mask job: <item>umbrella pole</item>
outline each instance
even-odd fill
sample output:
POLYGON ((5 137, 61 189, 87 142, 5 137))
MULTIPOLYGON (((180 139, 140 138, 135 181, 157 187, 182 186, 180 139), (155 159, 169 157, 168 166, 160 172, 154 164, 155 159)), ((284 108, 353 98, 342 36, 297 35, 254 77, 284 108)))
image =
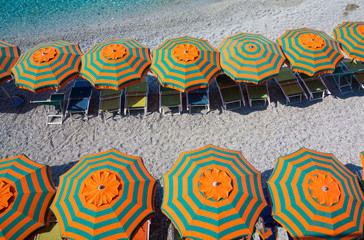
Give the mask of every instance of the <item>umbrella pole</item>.
POLYGON ((0 86, 1 88, 8 97, 8 98, 12 99, 12 98, 1 84, 0 86))

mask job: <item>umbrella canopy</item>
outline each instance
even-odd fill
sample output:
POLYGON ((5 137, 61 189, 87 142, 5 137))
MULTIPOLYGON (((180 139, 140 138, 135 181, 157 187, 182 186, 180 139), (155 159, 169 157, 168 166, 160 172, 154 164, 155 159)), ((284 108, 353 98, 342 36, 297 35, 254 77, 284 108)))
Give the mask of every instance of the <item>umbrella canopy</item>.
POLYGON ((343 22, 340 26, 336 27, 333 31, 333 34, 336 40, 339 41, 343 50, 349 57, 362 61, 364 61, 364 22, 343 22))
POLYGON ((0 84, 11 79, 12 79, 11 74, 11 69, 15 64, 19 58, 20 53, 20 49, 16 46, 0 41, 0 84))
POLYGON ((135 40, 121 39, 114 39, 96 44, 84 55, 81 58, 82 65, 81 69, 81 73, 84 78, 88 80, 98 89, 112 89, 117 90, 141 81, 147 73, 151 64, 150 54, 150 50, 135 40))
POLYGON ((289 68, 293 71, 304 73, 311 76, 328 73, 333 73, 338 63, 342 61, 343 57, 342 53, 340 51, 339 43, 322 31, 305 28, 297 29, 287 30, 284 35, 277 39, 278 44, 282 47, 284 53, 288 61, 289 68))
POLYGON ((79 76, 79 71, 81 59, 80 58, 82 54, 78 45, 62 41, 58 41, 41 44, 22 54, 18 62, 11 70, 15 78, 15 83, 17 87, 29 90, 35 92, 40 92, 60 88, 70 81, 79 76))
POLYGON ((30 160, 24 155, 20 155, 15 157, 0 160, 0 239, 24 239, 32 235, 38 230, 48 225, 50 213, 49 206, 53 198, 55 191, 54 185, 52 181, 50 168, 46 165, 36 163, 30 160))
POLYGON ((209 145, 205 147, 189 152, 182 153, 177 161, 171 169, 163 176, 164 190, 164 195, 161 209, 167 217, 169 217, 183 238, 211 240, 209 239, 233 239, 242 237, 246 237, 250 238, 254 232, 256 222, 262 210, 266 207, 266 203, 261 185, 261 174, 244 159, 240 152, 228 150, 209 145))
POLYGON ((218 49, 221 54, 221 67, 225 73, 237 82, 242 82, 258 84, 266 81, 277 76, 281 68, 285 61, 285 58, 279 45, 271 40, 260 34, 240 33, 235 35, 225 38, 218 49))
POLYGON ((219 53, 205 40, 200 39, 188 36, 181 37, 167 40, 153 52, 153 57, 151 70, 158 78, 162 86, 185 92, 201 88, 206 88, 215 78, 221 72, 219 58, 219 53))
POLYGON ((54 201, 51 207, 59 222, 61 230, 61 234, 63 238, 80 240, 85 239, 129 239, 135 232, 140 224, 152 215, 154 211, 154 198, 156 186, 156 180, 148 173, 143 164, 141 158, 128 155, 113 149, 109 151, 104 152, 93 155, 84 156, 81 161, 60 177, 60 184, 54 201))
POLYGON ((273 205, 273 213, 274 217, 281 225, 285 227, 294 239, 353 239, 362 236, 363 232, 364 214, 364 197, 359 186, 358 180, 355 175, 351 172, 331 154, 322 153, 303 148, 291 154, 278 158, 273 172, 267 183, 273 205))

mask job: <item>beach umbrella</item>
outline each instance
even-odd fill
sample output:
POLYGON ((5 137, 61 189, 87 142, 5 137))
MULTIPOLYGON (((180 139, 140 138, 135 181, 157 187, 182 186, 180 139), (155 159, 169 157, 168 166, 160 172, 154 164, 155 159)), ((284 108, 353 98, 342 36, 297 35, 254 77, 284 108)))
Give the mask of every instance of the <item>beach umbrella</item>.
POLYGON ((92 155, 87 155, 67 172, 60 177, 60 184, 55 199, 52 204, 51 208, 60 224, 61 234, 63 238, 80 240, 85 239, 130 239, 137 229, 139 225, 150 217, 154 211, 154 198, 156 186, 156 180, 149 174, 144 166, 141 158, 128 155, 113 149, 108 151, 92 155))
POLYGON ((238 34, 224 38, 224 40, 221 44, 218 49, 221 55, 221 67, 225 73, 237 82, 242 82, 258 84, 266 81, 277 76, 281 68, 285 61, 285 58, 279 45, 271 40, 260 34, 240 33, 238 34))
POLYGON ((331 154, 322 153, 303 148, 295 152, 277 159, 273 173, 267 183, 273 207, 273 217, 284 227, 294 239, 354 239, 359 238, 363 235, 364 212, 364 197, 361 191, 357 177, 351 172, 331 154))
POLYGON ((11 79, 12 79, 11 73, 11 69, 15 64, 19 58, 20 52, 20 51, 19 47, 0 41, 0 84, 11 79))
POLYGON ((10 95, 1 84, 7 81, 12 79, 11 72, 11 68, 15 65, 19 58, 20 52, 20 51, 19 47, 0 41, 0 87, 6 95, 12 102, 13 107, 16 108, 20 107, 23 103, 24 101, 25 100, 20 97, 16 96, 10 96, 10 95))
POLYGON ((39 230, 48 225, 50 215, 49 206, 53 198, 55 191, 54 185, 52 181, 50 168, 46 165, 36 163, 30 160, 24 155, 20 155, 15 157, 0 160, 0 239, 24 239, 34 234, 39 230))
POLYGON ((80 58, 82 54, 78 45, 78 44, 69 43, 64 41, 57 41, 48 43, 40 44, 28 51, 22 54, 16 65, 11 70, 15 78, 15 83, 18 88, 26 89, 35 92, 41 92, 54 89, 57 89, 64 86, 70 81, 79 76, 79 71, 81 59, 80 58))
POLYGON ((94 45, 86 54, 81 57, 82 66, 80 72, 84 78, 88 80, 98 89, 112 89, 117 90, 139 82, 144 78, 148 71, 151 64, 150 54, 150 50, 135 40, 121 39, 114 39, 102 42, 94 45))
POLYGON ((157 76, 162 86, 175 89, 180 91, 185 92, 201 88, 206 88, 216 77, 221 72, 219 58, 219 53, 205 40, 187 36, 176 38, 166 40, 163 44, 153 51, 153 56, 152 65, 150 70, 157 76))
POLYGON ((364 61, 364 22, 344 22, 339 26, 335 28, 334 27, 333 34, 336 40, 340 42, 342 49, 349 57, 362 61, 364 61))
POLYGON ((311 76, 328 73, 333 73, 339 62, 341 62, 343 58, 340 48, 339 43, 325 33, 325 32, 307 28, 287 30, 284 35, 277 39, 278 44, 282 47, 284 53, 288 61, 287 63, 289 68, 293 71, 304 73, 311 76))
POLYGON ((207 146, 193 151, 182 153, 177 161, 173 166, 163 177, 164 191, 164 195, 161 209, 166 216, 170 219, 179 232, 182 238, 210 240, 211 239, 232 239, 244 237, 250 238, 255 230, 255 225, 262 210, 266 207, 266 203, 261 184, 261 174, 244 159, 240 152, 223 149, 212 145, 207 146))

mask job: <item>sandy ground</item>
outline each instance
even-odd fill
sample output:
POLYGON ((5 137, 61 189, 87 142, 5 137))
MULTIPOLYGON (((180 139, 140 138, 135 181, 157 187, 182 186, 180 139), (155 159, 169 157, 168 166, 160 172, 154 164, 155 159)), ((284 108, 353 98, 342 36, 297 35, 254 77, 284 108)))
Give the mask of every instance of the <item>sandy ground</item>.
MULTIPOLYGON (((362 122, 364 115, 364 90, 359 91, 356 83, 354 93, 342 96, 330 78, 326 82, 332 93, 321 101, 311 102, 306 100, 299 104, 287 106, 278 86, 271 81, 269 85, 272 103, 268 108, 247 108, 231 111, 222 110, 220 98, 214 82, 211 88, 211 111, 206 114, 189 115, 186 110, 182 115, 162 116, 158 111, 157 79, 151 75, 147 75, 151 88, 149 99, 149 113, 145 115, 118 116, 103 123, 97 115, 98 103, 98 91, 94 91, 90 108, 90 119, 86 121, 73 121, 68 117, 62 126, 46 126, 43 106, 30 104, 28 100, 46 99, 50 93, 35 94, 25 90, 18 90, 12 81, 3 85, 10 94, 23 94, 27 101, 20 109, 15 110, 4 94, 0 94, 0 136, 0 158, 10 157, 23 153, 36 162, 51 165, 54 182, 58 185, 58 177, 71 167, 86 154, 92 154, 115 148, 128 154, 142 157, 146 167, 155 179, 159 179, 172 167, 181 152, 199 148, 208 144, 239 151, 258 170, 262 172, 264 182, 268 179, 278 156, 285 155, 304 147, 333 154, 354 173, 361 168, 359 153, 364 150, 364 126, 362 122)), ((195 4, 179 4, 169 11, 148 14, 131 19, 115 22, 85 26, 79 29, 43 34, 2 36, 2 40, 18 45, 24 51, 39 43, 59 39, 79 43, 84 53, 95 43, 113 37, 134 38, 152 49, 156 48, 167 38, 188 35, 207 39, 214 47, 218 47, 224 37, 241 32, 262 33, 274 40, 283 34, 288 28, 307 27, 323 30, 332 36, 332 29, 344 21, 356 21, 364 19, 363 2, 357 0, 311 1, 307 0, 295 1, 239 1, 218 0, 195 4), (352 10, 346 10, 348 4, 357 4, 359 8, 352 10)), ((152 220, 151 231, 151 239, 172 239, 169 233, 170 221, 160 212, 163 190, 159 183, 155 202, 157 211, 152 220)), ((67 93, 70 88, 70 84, 64 88, 67 93)), ((283 228, 281 237, 286 240, 283 228)))

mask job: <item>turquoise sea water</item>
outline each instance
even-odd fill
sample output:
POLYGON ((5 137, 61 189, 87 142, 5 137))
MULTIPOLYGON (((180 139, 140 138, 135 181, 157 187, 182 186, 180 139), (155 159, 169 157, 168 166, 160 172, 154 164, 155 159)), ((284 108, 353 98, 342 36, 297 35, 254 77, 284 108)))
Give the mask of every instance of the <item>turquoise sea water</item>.
POLYGON ((12 35, 42 33, 54 30, 66 30, 72 28, 76 28, 91 24, 101 24, 136 15, 141 16, 144 12, 156 10, 171 4, 178 4, 181 0, 0 0, 0 21, 1 25, 0 30, 0 35, 12 35))

